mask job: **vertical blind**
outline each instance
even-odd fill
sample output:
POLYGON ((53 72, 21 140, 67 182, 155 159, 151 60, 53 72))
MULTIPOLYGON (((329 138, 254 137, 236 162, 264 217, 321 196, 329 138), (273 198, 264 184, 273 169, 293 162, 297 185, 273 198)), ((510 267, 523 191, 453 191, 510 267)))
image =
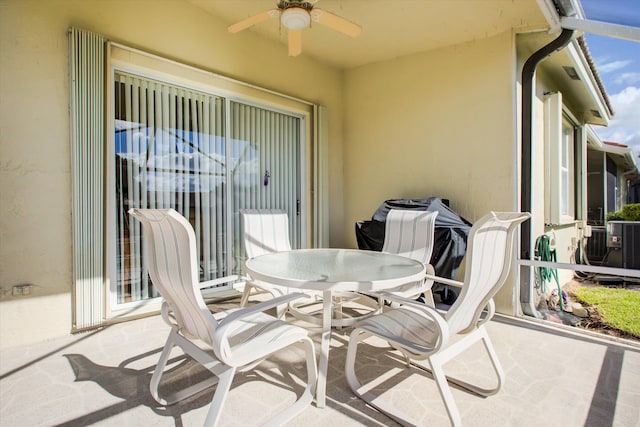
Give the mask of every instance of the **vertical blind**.
POLYGON ((71 175, 72 189, 73 298, 74 302, 72 328, 77 330, 101 324, 105 318, 106 304, 106 293, 104 287, 104 206, 103 202, 104 168, 104 38, 98 35, 71 27, 69 33, 70 111, 71 175))
POLYGON ((143 300, 157 296, 147 274, 142 255, 142 230, 140 224, 128 215, 129 208, 173 208, 187 218, 194 228, 197 238, 197 249, 200 256, 200 280, 208 280, 226 275, 225 249, 225 173, 224 100, 219 97, 120 72, 116 72, 115 80, 115 178, 117 205, 116 227, 117 255, 117 303, 143 300))
MULTIPOLYGON (((234 185, 233 198, 233 212, 243 209, 261 208, 285 210, 289 216, 291 245, 295 248, 300 246, 300 236, 298 223, 301 178, 300 169, 301 122, 300 118, 261 108, 236 102, 231 102, 231 131, 232 151, 235 163, 231 171, 234 185)), ((240 231, 239 217, 235 214, 235 229, 240 231)))
POLYGON ((141 226, 126 213, 131 208, 173 208, 185 216, 194 227, 200 259, 200 280, 207 280, 239 273, 244 256, 241 246, 238 208, 277 208, 286 210, 289 215, 293 244, 298 238, 297 204, 300 199, 300 166, 301 118, 259 107, 228 101, 221 97, 120 71, 115 72, 115 156, 117 276, 116 299, 118 304, 143 300, 157 296, 144 265, 141 226), (225 123, 230 123, 230 133, 225 130, 225 123))

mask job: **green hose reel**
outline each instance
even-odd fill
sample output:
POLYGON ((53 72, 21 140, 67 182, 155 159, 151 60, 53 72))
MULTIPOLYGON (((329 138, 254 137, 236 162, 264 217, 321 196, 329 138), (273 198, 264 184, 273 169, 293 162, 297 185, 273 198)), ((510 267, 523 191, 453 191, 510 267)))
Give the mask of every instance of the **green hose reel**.
MULTIPOLYGON (((555 280, 558 290, 559 304, 561 309, 564 309, 563 298, 562 291, 559 282, 557 269, 545 267, 536 267, 536 272, 537 280, 536 287, 539 287, 542 293, 546 295, 546 284, 547 282, 551 283, 551 279, 555 280)), ((536 239, 535 250, 535 255, 538 260, 550 262, 557 262, 557 254, 555 248, 551 247, 550 237, 547 235, 541 235, 536 239)))

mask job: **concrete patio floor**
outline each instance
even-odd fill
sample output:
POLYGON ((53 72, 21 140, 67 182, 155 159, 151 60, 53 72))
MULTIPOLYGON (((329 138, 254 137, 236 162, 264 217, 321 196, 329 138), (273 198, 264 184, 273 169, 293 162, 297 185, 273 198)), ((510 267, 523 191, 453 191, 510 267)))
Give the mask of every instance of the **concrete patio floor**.
MULTIPOLYGON (((109 326, 99 330, 0 351, 0 426, 82 426, 86 425, 151 426, 202 426, 212 394, 210 389, 169 408, 156 404, 149 392, 149 380, 169 329, 158 315, 109 326)), ((591 335, 520 320, 497 316, 487 327, 506 374, 506 380, 501 393, 483 399, 454 387, 453 392, 465 426, 640 426, 640 346, 598 338, 591 335)), ((293 378, 304 378, 304 363, 300 354, 290 351, 264 362, 251 372, 237 375, 219 423, 224 426, 247 426, 261 424, 280 408, 290 404, 303 387, 302 382, 293 378)), ((397 354, 378 341, 359 349, 359 369, 363 377, 374 377, 390 368, 398 370, 401 375, 383 381, 382 386, 394 386, 385 396, 426 426, 448 426, 449 422, 435 385, 430 376, 415 369, 406 369, 397 354)), ((327 391, 327 408, 317 408, 314 403, 287 425, 294 426, 392 426, 397 424, 353 396, 343 375, 349 328, 333 333, 327 391)), ((478 346, 446 366, 448 373, 471 379, 488 386, 493 384, 487 359, 478 346)), ((172 374, 167 378, 170 389, 207 373, 175 351, 172 374)), ((236 305, 236 299, 223 304, 236 305)), ((319 343, 319 333, 312 336, 319 343)))

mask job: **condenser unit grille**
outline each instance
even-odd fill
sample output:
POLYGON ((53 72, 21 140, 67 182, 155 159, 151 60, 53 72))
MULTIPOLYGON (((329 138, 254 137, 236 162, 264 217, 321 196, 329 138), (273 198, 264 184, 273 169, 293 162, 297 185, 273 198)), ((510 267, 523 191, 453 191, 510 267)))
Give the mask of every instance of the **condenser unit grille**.
POLYGON ((587 241, 586 250, 586 256, 590 263, 595 264, 600 264, 602 263, 607 252, 607 233, 605 227, 600 227, 592 226, 592 234, 587 241))

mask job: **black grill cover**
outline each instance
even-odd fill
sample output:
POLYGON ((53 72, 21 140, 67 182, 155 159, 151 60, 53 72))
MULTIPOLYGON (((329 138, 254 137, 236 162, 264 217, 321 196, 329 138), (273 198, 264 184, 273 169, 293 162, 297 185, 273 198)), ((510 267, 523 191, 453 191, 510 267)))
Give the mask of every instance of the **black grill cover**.
POLYGON ((471 224, 448 207, 448 200, 434 197, 424 199, 405 199, 387 200, 378 208, 370 221, 357 221, 356 226, 356 236, 359 249, 381 251, 384 241, 386 216, 391 209, 438 211, 435 226, 434 246, 430 263, 434 267, 436 275, 453 279, 461 263, 466 251, 466 244, 471 224))

